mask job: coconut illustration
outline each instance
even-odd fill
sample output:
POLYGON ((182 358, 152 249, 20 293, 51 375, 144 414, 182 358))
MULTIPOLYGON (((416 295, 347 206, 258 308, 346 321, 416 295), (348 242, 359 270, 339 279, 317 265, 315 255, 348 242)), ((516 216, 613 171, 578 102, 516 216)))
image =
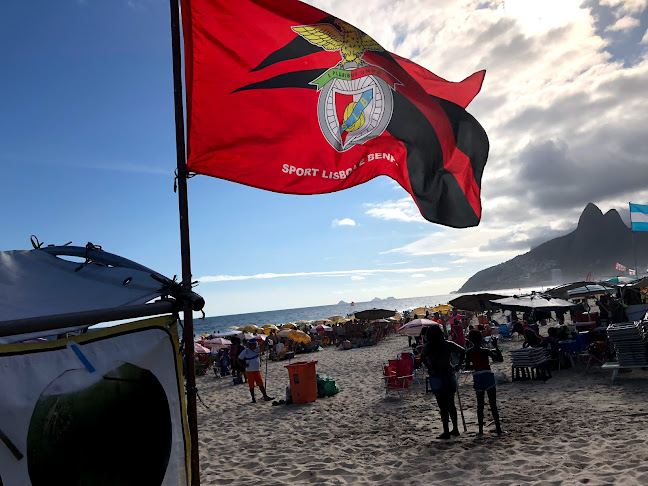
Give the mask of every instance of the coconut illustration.
POLYGON ((169 460, 172 440, 171 419, 167 397, 162 385, 152 372, 129 363, 117 362, 105 373, 90 373, 84 369, 69 370, 63 373, 42 392, 31 416, 27 439, 28 472, 33 486, 60 484, 73 485, 158 485, 163 481, 169 460))

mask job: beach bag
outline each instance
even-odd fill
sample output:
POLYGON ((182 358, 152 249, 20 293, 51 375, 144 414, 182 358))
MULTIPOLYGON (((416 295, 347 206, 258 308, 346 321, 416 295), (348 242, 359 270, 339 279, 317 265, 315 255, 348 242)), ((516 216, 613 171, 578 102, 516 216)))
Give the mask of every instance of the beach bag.
POLYGON ((327 376, 323 378, 316 374, 317 384, 317 398, 329 397, 333 396, 340 391, 335 382, 331 377, 327 376))

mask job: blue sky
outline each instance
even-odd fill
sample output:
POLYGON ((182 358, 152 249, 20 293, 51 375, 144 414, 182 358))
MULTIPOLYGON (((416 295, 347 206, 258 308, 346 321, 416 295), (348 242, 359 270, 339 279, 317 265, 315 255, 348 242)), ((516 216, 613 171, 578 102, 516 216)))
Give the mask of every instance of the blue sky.
MULTIPOLYGON (((358 26, 391 51, 410 58, 449 80, 460 80, 477 70, 487 69, 485 86, 469 109, 489 133, 492 147, 483 182, 483 222, 478 228, 454 230, 424 222, 404 190, 385 177, 337 194, 313 196, 280 195, 202 176, 189 179, 189 206, 193 273, 207 302, 207 316, 376 298, 445 294, 460 287, 476 271, 506 260, 542 242, 572 230, 587 202, 594 202, 604 211, 616 207, 625 218, 628 202, 647 203, 645 154, 648 150, 645 134, 648 118, 648 17, 645 0, 555 1, 367 1, 361 10, 348 1, 323 0, 309 2, 358 26)), ((170 276, 181 274, 177 198, 173 191, 175 146, 168 2, 161 0, 13 1, 5 2, 0 23, 0 162, 3 170, 1 250, 29 249, 32 233, 47 244, 95 244, 170 276)))

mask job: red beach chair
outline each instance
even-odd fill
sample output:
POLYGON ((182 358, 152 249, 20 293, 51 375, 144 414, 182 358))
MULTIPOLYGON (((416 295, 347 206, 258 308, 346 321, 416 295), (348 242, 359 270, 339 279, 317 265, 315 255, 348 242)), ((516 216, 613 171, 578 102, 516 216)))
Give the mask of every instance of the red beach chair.
MULTIPOLYGON (((383 376, 385 387, 385 397, 387 397, 390 391, 396 391, 401 398, 402 399, 404 392, 408 387, 408 380, 404 378, 399 377, 397 371, 397 367, 389 365, 384 366, 383 376)), ((395 361, 394 359, 389 361, 395 361)))
POLYGON ((404 377, 411 381, 415 379, 420 386, 420 382, 417 377, 415 372, 414 361, 415 359, 413 353, 403 353, 399 355, 397 367, 397 373, 399 377, 404 377))

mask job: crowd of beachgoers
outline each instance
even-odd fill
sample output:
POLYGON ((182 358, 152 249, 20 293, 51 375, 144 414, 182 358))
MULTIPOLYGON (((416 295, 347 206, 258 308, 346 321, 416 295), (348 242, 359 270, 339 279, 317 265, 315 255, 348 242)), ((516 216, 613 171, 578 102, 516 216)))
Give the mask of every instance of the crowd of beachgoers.
MULTIPOLYGON (((610 373, 597 366, 589 366, 577 359, 572 367, 554 370, 551 380, 511 381, 512 353, 525 345, 524 336, 513 331, 508 339, 499 334, 498 344, 504 361, 490 363, 497 380, 497 405, 504 435, 497 435, 486 400, 486 421, 483 435, 478 435, 478 408, 471 373, 461 373, 457 384, 466 428, 459 426, 461 435, 447 440, 436 439, 443 430, 434 393, 426 393, 425 379, 428 373, 424 366, 416 370, 416 378, 403 396, 385 392, 384 367, 391 360, 412 350, 417 337, 394 332, 405 322, 400 321, 374 345, 347 348, 333 342, 315 352, 298 354, 293 360, 264 360, 262 369, 266 393, 275 398, 283 397, 290 382, 285 366, 303 359, 316 364, 318 375, 332 377, 341 391, 337 395, 301 405, 273 406, 271 402, 251 404, 246 386, 234 386, 230 375, 224 379, 213 371, 197 378, 197 386, 203 403, 198 408, 201 478, 205 484, 252 484, 261 478, 265 484, 382 484, 386 485, 461 484, 648 484, 645 444, 648 439, 648 430, 644 425, 648 402, 647 371, 637 370, 623 375, 616 385, 610 385, 610 373)), ((500 323, 514 331, 511 312, 490 314, 490 331, 496 335, 500 323)), ((527 327, 537 324, 541 338, 549 337, 548 329, 563 327, 554 314, 547 324, 527 322, 527 327)), ((478 330, 481 316, 471 316, 468 329, 478 330)), ((578 332, 569 313, 564 322, 570 332, 578 332)), ((440 316, 446 324, 452 312, 440 316)), ((517 313, 517 321, 524 321, 524 314, 517 313)), ((451 339, 452 326, 445 326, 451 339)))

